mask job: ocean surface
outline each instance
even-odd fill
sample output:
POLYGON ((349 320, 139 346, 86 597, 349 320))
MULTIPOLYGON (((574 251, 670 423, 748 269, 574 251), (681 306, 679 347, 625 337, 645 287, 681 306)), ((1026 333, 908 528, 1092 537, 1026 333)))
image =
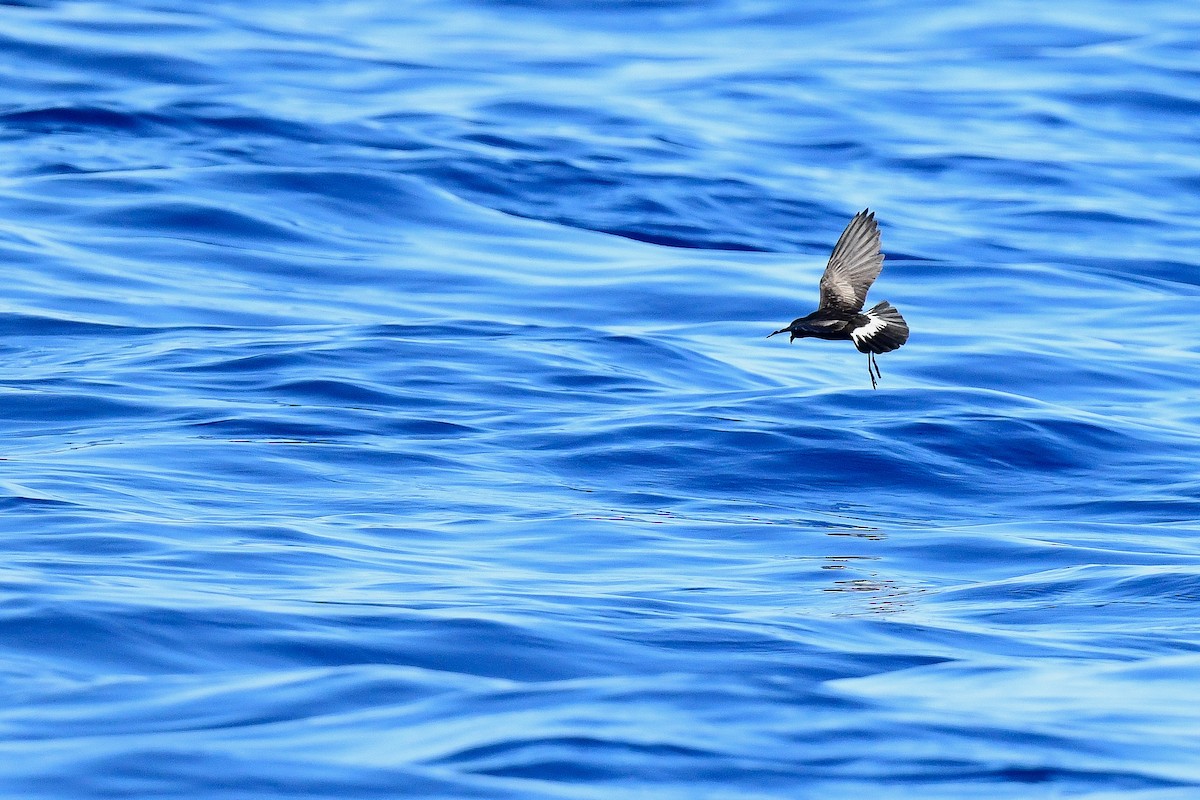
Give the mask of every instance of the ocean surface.
POLYGON ((0 796, 11 798, 498 798, 538 800, 829 798, 1197 798, 1200 783, 1200 6, 1176 2, 791 2, 787 0, 514 0, 111 2, 39 1, 0 4, 0 796), (819 275, 843 225, 866 206, 877 212, 888 262, 868 301, 891 300, 912 326, 908 346, 879 358, 883 378, 872 391, 864 357, 848 343, 764 337, 815 307, 819 275))

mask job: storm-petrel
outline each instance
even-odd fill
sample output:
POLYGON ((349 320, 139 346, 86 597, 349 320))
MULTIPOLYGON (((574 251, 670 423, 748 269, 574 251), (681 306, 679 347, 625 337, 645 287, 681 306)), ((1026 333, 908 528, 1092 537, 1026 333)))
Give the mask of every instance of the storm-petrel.
POLYGON ((852 219, 839 238, 820 281, 820 301, 818 310, 767 336, 788 332, 792 342, 797 338, 812 337, 829 340, 851 340, 859 351, 868 354, 868 369, 873 389, 877 387, 876 376, 882 378, 874 354, 894 351, 907 341, 909 334, 908 325, 897 310, 886 301, 880 302, 863 314, 862 310, 867 292, 880 273, 884 258, 880 248, 880 235, 874 213, 866 208, 852 219))

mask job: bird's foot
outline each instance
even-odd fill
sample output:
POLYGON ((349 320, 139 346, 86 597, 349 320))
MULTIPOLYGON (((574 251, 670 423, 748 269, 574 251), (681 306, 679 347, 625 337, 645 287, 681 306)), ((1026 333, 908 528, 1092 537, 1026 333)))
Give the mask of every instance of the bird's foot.
POLYGON ((876 376, 880 379, 883 377, 879 371, 878 365, 873 353, 868 353, 868 373, 871 380, 872 386, 873 389, 877 389, 877 383, 876 376))

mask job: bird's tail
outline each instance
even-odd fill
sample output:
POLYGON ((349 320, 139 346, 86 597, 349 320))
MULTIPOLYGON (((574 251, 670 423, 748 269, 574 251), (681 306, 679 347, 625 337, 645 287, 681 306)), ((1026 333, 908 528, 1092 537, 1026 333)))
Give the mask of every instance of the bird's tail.
POLYGON ((858 350, 865 353, 884 353, 897 349, 905 343, 909 336, 909 327, 898 311, 888 301, 883 301, 864 313, 869 321, 851 332, 852 341, 858 350))

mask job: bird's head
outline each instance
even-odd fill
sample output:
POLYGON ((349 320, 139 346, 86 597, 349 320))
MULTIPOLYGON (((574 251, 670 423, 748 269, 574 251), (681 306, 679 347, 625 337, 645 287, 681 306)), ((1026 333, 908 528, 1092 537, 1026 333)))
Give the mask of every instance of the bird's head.
POLYGON ((775 331, 767 336, 766 338, 770 338, 775 335, 782 333, 790 333, 789 343, 793 341, 797 338, 801 338, 805 335, 791 326, 775 331))

